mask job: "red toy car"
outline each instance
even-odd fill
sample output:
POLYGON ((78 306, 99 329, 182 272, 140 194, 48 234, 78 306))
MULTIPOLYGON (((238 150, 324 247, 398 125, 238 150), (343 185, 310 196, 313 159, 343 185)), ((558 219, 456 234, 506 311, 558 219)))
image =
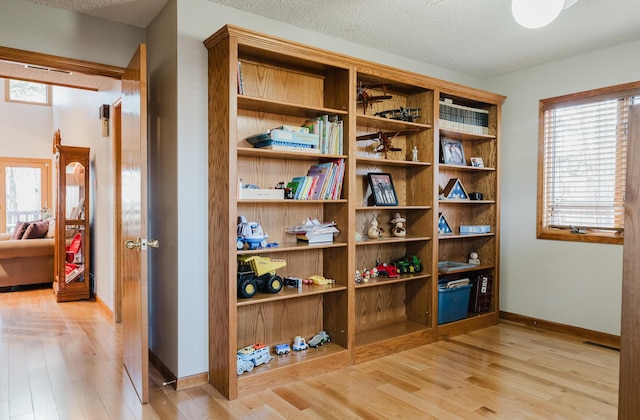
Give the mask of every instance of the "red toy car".
POLYGON ((378 276, 383 274, 390 278, 398 278, 399 276, 398 270, 396 266, 385 264, 387 263, 382 263, 378 260, 376 263, 376 268, 378 272, 378 276))

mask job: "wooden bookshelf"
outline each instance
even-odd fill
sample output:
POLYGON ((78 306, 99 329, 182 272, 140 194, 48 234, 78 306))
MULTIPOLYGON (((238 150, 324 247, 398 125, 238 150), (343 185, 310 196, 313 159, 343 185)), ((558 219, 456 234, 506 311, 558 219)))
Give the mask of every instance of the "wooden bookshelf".
POLYGON ((498 156, 497 152, 500 104, 505 97, 497 95, 226 25, 204 42, 209 51, 209 219, 210 383, 229 400, 319 371, 346 366, 432 342, 441 336, 493 323, 493 316, 469 316, 472 320, 449 327, 437 326, 437 262, 441 256, 461 261, 471 249, 477 249, 483 259, 479 272, 493 274, 497 282, 498 260, 498 156), (237 200, 238 180, 268 188, 306 174, 311 164, 344 159, 345 171, 341 196, 335 200, 237 200), (244 138, 283 125, 297 126, 320 115, 334 115, 343 122, 343 148, 337 153, 325 155, 306 151, 282 151, 255 149, 244 138), (305 278, 317 274, 336 280, 329 286, 304 285, 301 289, 286 288, 275 294, 259 293, 248 299, 237 298, 237 257, 255 255, 286 259, 286 266, 278 270, 278 275, 305 278), (239 376, 236 372, 236 350, 260 342, 270 346, 291 341, 298 335, 308 340, 322 329, 331 335, 331 343, 319 348, 289 353, 239 376), (490 109, 490 134, 482 135, 439 129, 438 103, 444 94, 490 109), (333 243, 313 245, 301 244, 284 230, 309 218, 334 222, 340 231, 333 243), (422 261, 422 271, 391 278, 382 276, 356 284, 356 270, 373 268, 378 260, 386 263, 410 254, 422 261), (462 140, 468 156, 483 156, 485 168, 458 167, 438 163, 439 141, 441 133, 462 140), (236 227, 239 215, 260 223, 274 247, 250 250, 236 248, 236 227), (486 191, 483 201, 439 203, 438 194, 444 178, 455 175, 474 190, 486 191), (373 206, 367 173, 390 173, 398 200, 397 206, 373 206), (452 212, 450 223, 489 223, 493 228, 490 234, 439 236, 437 232, 438 211, 452 212), (396 213, 406 220, 407 236, 395 237, 389 234, 396 213), (364 85, 371 96, 387 95, 392 98, 365 104, 358 100, 358 88, 364 85), (412 109, 414 119, 408 122, 383 116, 392 109, 412 109), (380 140, 363 140, 362 136, 385 133, 393 150, 379 151, 380 140), (385 229, 381 237, 372 240, 366 234, 373 217, 385 229), (418 161, 413 160, 413 149, 417 149, 418 161))

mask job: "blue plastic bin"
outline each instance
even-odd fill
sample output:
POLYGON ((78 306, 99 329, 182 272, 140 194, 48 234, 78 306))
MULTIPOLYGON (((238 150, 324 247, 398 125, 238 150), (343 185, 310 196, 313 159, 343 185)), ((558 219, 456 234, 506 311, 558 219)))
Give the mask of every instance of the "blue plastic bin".
POLYGON ((443 324, 466 318, 468 309, 470 293, 472 286, 472 284, 462 286, 448 289, 439 285, 438 292, 438 324, 443 324))

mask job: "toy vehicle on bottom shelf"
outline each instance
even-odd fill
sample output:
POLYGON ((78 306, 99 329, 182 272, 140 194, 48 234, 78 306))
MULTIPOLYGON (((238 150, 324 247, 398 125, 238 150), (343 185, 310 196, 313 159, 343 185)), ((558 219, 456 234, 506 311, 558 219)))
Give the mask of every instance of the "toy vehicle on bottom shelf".
POLYGON ((276 344, 274 347, 275 353, 278 355, 288 354, 290 352, 291 348, 289 345, 289 344, 284 343, 286 344, 276 344))
POLYGON ((271 293, 277 293, 282 289, 283 281, 281 277, 276 274, 276 270, 286 266, 286 260, 275 260, 268 257, 250 256, 238 256, 237 280, 238 296, 242 298, 250 298, 259 290, 271 293))
POLYGON ((241 355, 237 354, 237 375, 240 375, 245 372, 250 372, 253 370, 254 366, 253 362, 243 360, 241 355))
POLYGON ((268 346, 258 343, 238 350, 238 364, 237 371, 238 375, 242 374, 245 371, 250 372, 254 366, 258 366, 262 364, 270 362, 273 358, 270 354, 268 346), (241 373, 241 368, 243 369, 241 373))
POLYGON ((317 347, 326 344, 324 343, 329 343, 331 340, 330 335, 325 331, 321 331, 311 339, 308 344, 310 347, 317 348, 317 347))
POLYGON ((293 346, 293 350, 296 351, 300 351, 308 349, 309 347, 305 340, 305 339, 300 336, 296 336, 294 339, 293 346))

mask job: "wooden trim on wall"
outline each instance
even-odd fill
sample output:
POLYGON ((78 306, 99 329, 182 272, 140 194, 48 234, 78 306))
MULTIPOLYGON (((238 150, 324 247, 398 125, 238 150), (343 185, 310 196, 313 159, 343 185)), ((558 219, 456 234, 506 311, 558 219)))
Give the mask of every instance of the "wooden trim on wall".
POLYGON ((106 303, 96 294, 94 294, 96 303, 102 311, 103 312, 110 318, 108 319, 113 319, 113 313, 106 303))
POLYGON ((598 344, 619 349, 620 347, 620 336, 610 334, 559 323, 526 316, 503 311, 500 311, 499 317, 501 319, 515 322, 538 328, 541 328, 557 332, 569 334, 583 338, 588 341, 598 344))
POLYGON ((81 60, 34 52, 0 46, 0 59, 13 62, 34 65, 68 71, 77 72, 90 75, 94 75, 114 78, 119 80, 121 79, 125 69, 121 67, 97 63, 81 60))
POLYGON ((159 385, 171 385, 176 391, 180 391, 186 389, 198 386, 207 385, 209 378, 208 372, 204 372, 199 374, 178 378, 175 375, 150 349, 149 351, 149 361, 158 371, 164 380, 164 383, 159 385))

